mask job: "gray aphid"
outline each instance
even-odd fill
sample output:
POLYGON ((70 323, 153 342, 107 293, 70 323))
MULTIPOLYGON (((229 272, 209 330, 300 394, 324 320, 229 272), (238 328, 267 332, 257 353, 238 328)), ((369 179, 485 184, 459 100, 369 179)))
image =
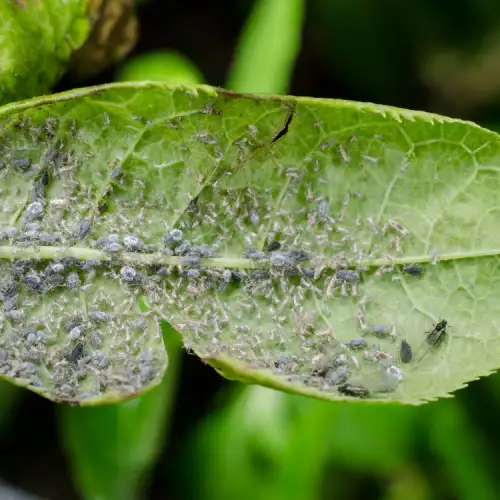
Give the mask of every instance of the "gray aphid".
POLYGON ((129 250, 135 251, 139 250, 143 248, 143 243, 138 237, 130 235, 128 235, 123 238, 123 243, 126 249, 129 250))
POLYGON ((43 291, 43 286, 44 284, 42 279, 38 274, 32 273, 23 278, 22 280, 31 290, 39 292, 43 291))
POLYGON ((77 326, 81 325, 83 322, 83 317, 79 315, 77 315, 68 320, 65 325, 66 330, 69 332, 75 328, 77 326))
POLYGON ((106 313, 102 311, 93 311, 89 313, 89 316, 93 321, 98 322, 105 322, 109 320, 109 315, 106 313))
POLYGON ((319 202, 318 207, 318 217, 320 221, 325 222, 328 220, 329 216, 329 204, 328 200, 323 200, 319 202))
POLYGON ((355 281, 359 281, 360 275, 359 277, 359 272, 350 270, 342 269, 341 270, 337 270, 335 275, 336 279, 344 281, 349 281, 353 282, 355 281))
POLYGON ((182 240, 183 236, 183 232, 179 229, 173 229, 165 235, 164 240, 164 244, 168 247, 172 247, 178 245, 182 240))
POLYGON ((285 253, 285 255, 287 255, 292 259, 299 261, 303 261, 308 260, 311 258, 310 253, 304 250, 291 250, 285 253))
POLYGON ((3 303, 3 310, 6 314, 7 313, 14 310, 15 309, 17 305, 18 298, 17 294, 7 298, 3 303))
POLYGON ((367 340, 363 338, 356 338, 349 341, 345 344, 349 349, 356 350, 362 349, 366 347, 367 345, 367 340))
POLYGON ((374 325, 372 328, 372 333, 373 331, 374 335, 382 337, 387 335, 390 333, 390 329, 382 325, 374 325))
POLYGON ((118 243, 115 242, 111 242, 106 246, 105 251, 107 251, 109 253, 114 253, 118 252, 122 250, 122 246, 118 243))
POLYGON ((118 179, 121 176, 122 172, 122 168, 120 167, 115 167, 110 173, 110 178, 116 180, 114 179, 118 179))
POLYGON ((142 278, 140 273, 136 271, 133 267, 129 266, 123 266, 120 272, 123 281, 130 283, 138 283, 140 282, 142 278))
POLYGON ((8 280, 0 282, 0 300, 6 300, 16 295, 18 289, 18 285, 16 281, 12 280, 8 280))
POLYGON ((13 167, 18 168, 19 168, 24 171, 27 171, 30 167, 32 162, 28 159, 13 159, 11 163, 13 167))
POLYGON ((21 310, 17 309, 12 309, 14 310, 5 311, 5 316, 13 320, 19 320, 23 318, 24 318, 24 312, 21 308, 21 310))
POLYGON ((189 250, 188 256, 189 255, 191 255, 203 257, 211 257, 215 254, 214 253, 213 249, 208 245, 206 244, 202 244, 204 245, 192 246, 189 250))
POLYGON ((247 258, 257 260, 263 260, 267 259, 267 255, 263 252, 262 252, 255 248, 251 248, 244 252, 244 257, 247 258))
POLYGON ((81 281, 77 273, 76 272, 72 272, 70 273, 69 273, 66 280, 68 288, 73 291, 77 291, 80 287, 81 283, 81 281))
POLYGON ((43 204, 38 201, 31 203, 26 207, 26 208, 24 213, 27 220, 33 220, 38 219, 42 217, 44 213, 44 209, 43 204))
POLYGON ((78 229, 78 239, 82 239, 87 235, 90 230, 92 225, 91 221, 87 218, 85 218, 80 221, 78 229))
POLYGON ((76 340, 80 338, 84 331, 84 327, 82 325, 74 327, 70 332, 69 331, 68 338, 71 340, 76 340))
POLYGON ((293 260, 284 254, 276 252, 277 253, 273 253, 270 257, 270 262, 272 266, 277 267, 293 267, 294 263, 293 260))
POLYGON ((196 268, 189 268, 191 269, 187 269, 185 275, 190 279, 197 279, 200 275, 200 270, 196 268))
POLYGON ((350 374, 348 368, 344 366, 339 366, 333 373, 327 377, 326 382, 331 386, 345 383, 349 378, 350 374))
POLYGON ((184 255, 188 253, 190 251, 191 247, 190 243, 188 241, 184 240, 176 247, 174 252, 175 252, 176 255, 184 255))

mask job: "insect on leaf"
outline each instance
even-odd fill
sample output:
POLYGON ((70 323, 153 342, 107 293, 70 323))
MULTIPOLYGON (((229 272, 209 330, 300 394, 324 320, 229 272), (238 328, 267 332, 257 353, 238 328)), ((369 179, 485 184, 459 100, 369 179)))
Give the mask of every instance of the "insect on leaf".
POLYGON ((188 87, 146 83, 127 83, 84 89, 0 108, 0 301, 0 374, 56 401, 93 404, 131 397, 158 383, 167 363, 157 322, 164 317, 182 334, 185 345, 227 377, 322 399, 417 404, 443 396, 498 368, 498 301, 494 300, 500 244, 495 208, 500 202, 499 136, 472 124, 433 115, 367 104, 307 98, 243 95, 205 86, 188 87), (429 346, 425 336, 442 317, 451 325, 442 344, 429 346), (416 353, 423 344, 428 350, 426 356, 401 363, 400 348, 403 338, 416 353), (150 310, 141 314, 136 303, 141 295, 150 310))

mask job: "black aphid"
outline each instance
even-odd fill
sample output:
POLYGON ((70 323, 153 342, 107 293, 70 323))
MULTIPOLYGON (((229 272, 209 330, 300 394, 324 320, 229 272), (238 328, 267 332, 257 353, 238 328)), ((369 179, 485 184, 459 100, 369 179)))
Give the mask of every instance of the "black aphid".
POLYGON ((40 180, 42 185, 45 186, 47 186, 49 183, 49 175, 47 170, 44 170, 40 180))
POLYGON ((357 385, 346 383, 338 387, 338 391, 342 394, 349 396, 361 398, 366 398, 370 396, 369 390, 360 385, 357 385))
POLYGON ((272 252, 281 248, 281 244, 279 241, 275 240, 271 242, 268 244, 267 249, 268 252, 272 252))
POLYGON ((409 363, 412 359, 413 355, 411 346, 410 345, 406 340, 402 340, 400 346, 400 357, 402 362, 405 363, 409 363))
POLYGON ((80 343, 79 342, 71 352, 69 356, 70 361, 74 363, 75 363, 82 357, 83 351, 84 349, 83 344, 80 343))
POLYGON ((424 267, 418 264, 409 264, 411 265, 407 265, 403 266, 403 272, 409 274, 413 276, 419 276, 423 274, 424 272, 424 267))
POLYGON ((446 334, 446 328, 448 324, 447 320, 443 319, 438 322, 434 327, 433 331, 428 332, 427 341, 430 345, 436 345, 440 344, 443 340, 446 334))

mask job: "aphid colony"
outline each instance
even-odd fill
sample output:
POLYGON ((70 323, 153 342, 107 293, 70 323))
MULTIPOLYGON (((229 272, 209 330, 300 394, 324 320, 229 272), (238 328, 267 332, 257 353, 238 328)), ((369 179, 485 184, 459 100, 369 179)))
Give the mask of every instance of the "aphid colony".
MULTIPOLYGON (((47 142, 39 165, 30 159, 9 157, 8 168, 27 175, 30 189, 15 226, 0 226, 0 244, 33 250, 34 258, 19 259, 14 256, 5 278, 0 278, 0 373, 27 378, 36 387, 56 387, 60 398, 77 400, 83 397, 80 381, 93 381, 92 395, 118 386, 134 390, 160 374, 163 361, 157 354, 141 347, 148 345, 148 331, 142 318, 131 326, 116 323, 116 314, 143 294, 152 306, 172 317, 189 344, 209 354, 225 351, 258 365, 271 365, 289 380, 355 397, 369 397, 372 392, 392 392, 404 376, 397 364, 415 362, 412 347, 405 339, 396 344, 393 328, 382 325, 366 326, 362 315, 358 318, 363 336, 340 342, 316 327, 314 316, 305 304, 312 297, 328 302, 341 297, 357 297, 362 275, 368 269, 359 262, 380 256, 381 246, 365 257, 355 233, 361 228, 377 236, 391 233, 388 247, 401 251, 401 240, 410 233, 400 222, 389 218, 386 224, 358 214, 352 227, 343 227, 351 200, 364 198, 359 191, 347 191, 339 213, 332 197, 322 188, 328 185, 327 172, 312 155, 307 161, 317 180, 316 186, 300 184, 305 177, 300 166, 292 165, 279 170, 290 184, 278 210, 271 188, 226 190, 219 187, 232 172, 222 172, 207 190, 206 203, 198 186, 204 182, 201 172, 186 178, 201 178, 191 193, 171 191, 167 197, 164 184, 144 191, 111 212, 114 191, 133 176, 126 166, 113 161, 103 178, 108 184, 95 200, 88 201, 91 186, 77 192, 72 176, 83 160, 63 151, 63 141, 56 143, 57 120, 47 119, 40 130, 22 125, 34 137, 47 142), (31 313, 46 297, 58 304, 78 304, 77 298, 111 282, 120 291, 111 310, 100 303, 57 324, 49 317, 50 328, 42 328, 43 317, 36 327, 31 313), (38 247, 61 247, 97 251, 100 259, 65 257, 36 261, 38 247), (149 220, 141 217, 144 210, 152 207, 177 217, 175 224, 167 224, 162 237, 148 238, 149 220), (264 360, 262 353, 286 346, 286 331, 301 338, 302 359, 283 356, 273 361, 264 360), (233 267, 224 265, 225 251, 238 236, 245 244, 238 256, 249 261, 233 267), (122 355, 119 375, 106 375, 116 362, 106 345, 106 338, 127 338, 116 356, 122 355), (64 177, 64 188, 71 194, 60 200, 48 200, 51 184, 64 177), (375 387, 366 388, 356 380, 365 365, 374 370, 375 387), (303 194, 311 206, 294 211, 286 208, 286 201, 303 194), (267 338, 245 324, 245 313, 268 327, 267 338), (58 224, 48 218, 58 204, 72 216, 58 224), (212 245, 188 236, 197 228, 210 235, 212 245), (51 379, 47 382, 37 375, 36 366, 50 366, 51 379), (391 352, 368 339, 369 335, 395 346, 391 352), (225 302, 234 292, 238 308, 237 314, 225 302), (169 200, 186 195, 185 210, 169 200), (325 354, 324 344, 330 345, 331 354, 325 354), (13 342, 5 332, 17 334, 13 342), (217 259, 221 262, 207 264, 207 259, 217 259), (123 215, 132 207, 132 217, 123 215), (322 336, 330 342, 316 340, 322 336)), ((217 161, 223 157, 217 136, 201 130, 188 138, 206 147, 217 161)), ((248 136, 235 142, 239 150, 238 157, 245 158, 260 131, 251 124, 248 136)), ((436 347, 444 337, 447 323, 444 319, 428 334, 427 343, 436 347)), ((417 263, 401 267, 408 279, 418 279, 425 269, 417 263)), ((340 160, 346 164, 352 160, 346 146, 337 146, 340 160)), ((330 138, 318 148, 322 151, 331 147, 335 141, 330 138)), ((134 185, 145 186, 145 179, 133 179, 134 185)), ((104 124, 109 127, 113 120, 106 114, 104 124)), ((183 122, 169 122, 170 127, 179 128, 183 122)), ((68 315, 53 310, 54 317, 68 315)))

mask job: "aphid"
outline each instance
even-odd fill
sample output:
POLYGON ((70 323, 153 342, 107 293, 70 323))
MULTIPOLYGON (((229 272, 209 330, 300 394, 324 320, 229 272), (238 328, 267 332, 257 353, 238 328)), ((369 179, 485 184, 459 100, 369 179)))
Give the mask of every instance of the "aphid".
POLYGON ((338 391, 342 394, 349 396, 361 398, 366 398, 370 396, 369 390, 360 385, 356 385, 347 383, 342 384, 344 385, 339 386, 338 391))
POLYGON ((40 181, 43 186, 47 186, 49 183, 49 174, 47 170, 44 170, 41 177, 40 181))
POLYGON ((78 235, 79 239, 83 239, 88 233, 90 230, 92 225, 90 220, 87 218, 83 218, 80 222, 78 229, 78 235))
POLYGON ((372 327, 372 331, 374 335, 381 337, 388 335, 389 335, 390 331, 390 329, 384 326, 380 325, 375 325, 373 326, 372 327))
POLYGON ((39 200, 43 200, 45 196, 45 190, 43 184, 39 181, 35 181, 30 192, 30 202, 35 202, 39 200))
POLYGON ((0 282, 0 300, 4 301, 16 295, 18 287, 17 282, 12 280, 10 280, 6 281, 0 282))
POLYGON ((191 246, 189 242, 185 240, 183 240, 175 249, 175 254, 178 255, 184 255, 188 253, 189 253, 191 246))
POLYGON ((403 266, 403 272, 409 274, 413 276, 418 276, 423 274, 424 270, 423 266, 422 266, 418 264, 409 264, 411 265, 407 265, 403 266))
POLYGON ((84 349, 83 344, 80 343, 79 342, 71 352, 69 356, 70 361, 74 363, 75 363, 81 358, 84 349))
POLYGON ((446 328, 448 323, 447 320, 443 319, 436 324, 431 332, 428 332, 429 334, 426 339, 430 345, 439 345, 443 340, 446 334, 446 328))
POLYGON ((173 230, 167 233, 164 238, 164 242, 165 246, 170 247, 172 247, 178 245, 182 240, 183 236, 183 232, 179 229, 173 229, 173 230))
POLYGON ((118 252, 122 250, 122 247, 119 243, 115 242, 111 242, 105 247, 105 251, 109 253, 114 253, 118 252))
POLYGON ((66 281, 68 288, 72 291, 77 291, 81 285, 81 281, 77 273, 76 272, 72 272, 68 274, 66 281))
POLYGON ((214 255, 214 251, 209 245, 205 244, 202 245, 192 246, 189 250, 188 254, 190 255, 202 257, 211 257, 214 255))
POLYGON ((389 226, 394 229, 404 236, 408 235, 409 234, 409 230, 404 227, 403 225, 396 221, 392 219, 389 219, 388 222, 389 226))
POLYGON ((76 340, 80 338, 84 331, 84 327, 82 325, 74 327, 70 332, 69 331, 68 338, 71 340, 76 340))
POLYGON ((402 362, 405 363, 409 363, 412 359, 413 355, 411 346, 410 345, 407 341, 403 339, 401 342, 400 347, 400 357, 402 362))
POLYGON ((24 213, 27 220, 34 220, 42 217, 44 213, 44 208, 42 204, 38 201, 35 202, 31 203, 26 207, 26 208, 24 213))
POLYGON ((335 278, 338 280, 353 282, 359 281, 360 276, 359 272, 350 270, 342 269, 336 271, 335 278))
POLYGON ((348 368, 344 366, 339 366, 325 381, 329 384, 328 385, 332 386, 340 384, 344 384, 348 379, 350 375, 348 368))
POLYGON ((302 261, 309 260, 311 257, 309 252, 302 250, 291 250, 287 252, 286 252, 285 256, 286 255, 292 259, 298 261, 302 261))
POLYGON ((323 222, 326 222, 329 218, 329 204, 328 200, 323 200, 319 202, 317 211, 319 220, 323 222))
POLYGON ((277 267, 292 267, 294 264, 293 260, 284 254, 278 253, 273 253, 270 258, 270 262, 272 266, 277 267))
POLYGON ((263 260, 267 258, 266 253, 262 252, 255 248, 250 248, 244 253, 244 257, 247 258, 257 260, 263 260))
POLYGON ((268 252, 272 252, 280 249, 281 248, 281 244, 279 241, 275 240, 274 240, 267 246, 267 250, 268 252))
POLYGON ((347 348, 351 349, 352 350, 359 350, 365 348, 367 345, 367 340, 363 338, 356 338, 349 341, 345 344, 347 348))
POLYGON ((129 250, 135 251, 139 250, 143 248, 143 242, 137 237, 130 235, 123 237, 123 243, 126 249, 129 250))
POLYGON ((69 332, 75 328, 83 323, 83 319, 82 316, 79 315, 72 317, 65 325, 66 330, 69 332))
POLYGON ((120 167, 115 167, 110 173, 110 178, 114 180, 118 179, 121 176, 122 172, 122 168, 120 167))
POLYGON ((41 292, 43 291, 43 281, 39 275, 34 273, 31 273, 22 279, 22 280, 30 289, 34 291, 41 292))
POLYGON ((106 313, 102 311, 93 311, 89 313, 90 320, 91 319, 96 322, 102 323, 108 321, 110 316, 106 313))
POLYGON ((13 167, 18 168, 24 171, 27 171, 30 167, 32 162, 28 159, 15 159, 11 162, 13 167))
POLYGON ((23 310, 15 309, 11 309, 13 310, 5 311, 5 316, 13 320, 19 320, 23 318, 24 318, 24 312, 23 310))
POLYGON ((142 279, 141 274, 134 269, 133 267, 129 266, 123 266, 120 272, 123 281, 130 283, 139 283, 142 279))
POLYGON ((196 268, 191 268, 186 270, 186 277, 190 279, 197 279, 200 275, 200 270, 196 268))
POLYGON ((13 296, 5 299, 3 303, 3 311, 6 313, 13 311, 16 307, 17 305, 18 297, 19 296, 15 295, 13 296))

